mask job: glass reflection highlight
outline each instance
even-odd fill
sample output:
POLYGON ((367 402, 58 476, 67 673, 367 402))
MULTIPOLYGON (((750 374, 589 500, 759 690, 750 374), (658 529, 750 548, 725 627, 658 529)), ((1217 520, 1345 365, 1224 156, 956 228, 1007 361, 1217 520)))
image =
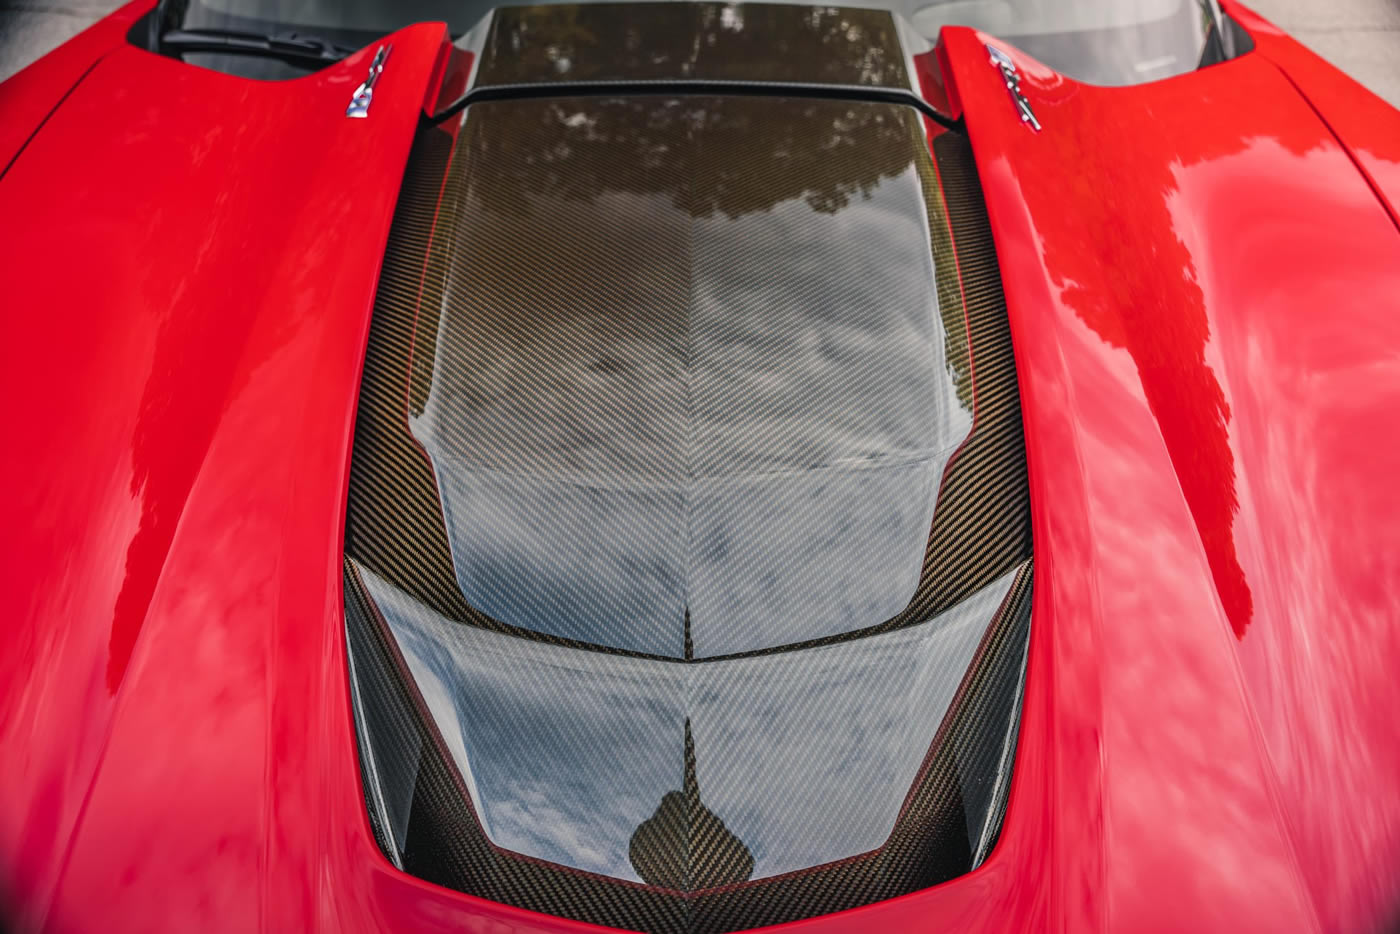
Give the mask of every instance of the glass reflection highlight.
POLYGON ((839 146, 815 160, 790 121, 764 122, 787 108, 781 99, 696 98, 521 101, 470 108, 449 199, 459 223, 449 236, 434 360, 421 410, 410 413, 409 427, 432 461, 458 585, 470 605, 495 620, 548 635, 647 654, 699 658, 764 649, 878 625, 907 607, 918 586, 942 470, 971 427, 940 311, 920 162, 929 158, 915 117, 894 106, 827 101, 802 103, 804 134, 839 146))
POLYGON ((686 783, 686 723, 693 735, 694 777, 704 804, 753 855, 755 880, 875 850, 886 840, 946 711, 989 622, 1011 587, 1013 571, 945 613, 918 626, 806 650, 692 664, 614 655, 548 644, 458 624, 432 611, 372 572, 356 565, 366 592, 378 607, 466 784, 484 829, 495 844, 513 852, 621 879, 640 880, 629 858, 629 841, 665 798, 686 783))

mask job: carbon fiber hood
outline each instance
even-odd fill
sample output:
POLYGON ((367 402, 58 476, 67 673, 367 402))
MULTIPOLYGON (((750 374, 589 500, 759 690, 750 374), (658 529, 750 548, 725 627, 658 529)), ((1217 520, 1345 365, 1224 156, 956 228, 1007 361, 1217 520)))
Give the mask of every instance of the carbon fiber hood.
MULTIPOLYGON (((917 110, 872 100, 747 95, 585 94, 475 102, 450 128, 424 130, 414 155, 376 309, 357 426, 347 534, 347 600, 371 808, 389 853, 411 871, 478 894, 584 919, 657 930, 743 927, 732 906, 763 900, 780 920, 823 908, 786 881, 815 871, 843 873, 832 908, 923 886, 985 852, 1024 641, 1029 548, 1014 377, 994 295, 972 315, 979 288, 960 281, 945 196, 917 110), (970 339, 978 332, 985 375, 974 385, 970 339), (701 896, 723 909, 703 924, 693 916, 701 896)), ((479 81, 505 69, 488 56, 479 81)))
POLYGON ((909 88, 912 77, 906 57, 927 43, 887 10, 777 3, 667 2, 606 2, 498 8, 462 43, 480 54, 481 62, 475 77, 476 87, 505 87, 544 83, 691 80, 804 83, 833 86, 909 88))
POLYGON ((459 146, 461 179, 448 201, 456 217, 434 357, 421 412, 410 412, 409 430, 433 463, 457 583, 469 604, 508 625, 593 645, 674 658, 702 658, 766 649, 866 628, 898 614, 915 592, 943 465, 972 427, 938 310, 925 200, 909 146, 912 127, 901 108, 877 104, 696 97, 508 101, 472 107, 459 146), (894 149, 855 174, 849 170, 876 146, 894 149))

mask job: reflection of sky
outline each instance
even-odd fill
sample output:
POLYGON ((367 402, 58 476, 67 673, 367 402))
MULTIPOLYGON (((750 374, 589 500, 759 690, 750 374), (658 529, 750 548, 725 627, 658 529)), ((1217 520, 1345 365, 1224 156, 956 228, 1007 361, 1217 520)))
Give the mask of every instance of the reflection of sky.
POLYGON ((668 198, 603 193, 589 207, 532 205, 531 224, 552 225, 551 210, 568 211, 574 225, 608 217, 658 226, 652 241, 634 241, 627 256, 599 247, 598 262, 655 271, 652 285, 637 287, 608 267, 593 280, 629 282, 617 295, 555 295, 549 287, 500 286, 513 308, 493 318, 446 308, 428 402, 411 427, 434 463, 459 585, 469 602, 493 618, 538 631, 647 653, 681 655, 687 609, 696 657, 763 648, 872 626, 902 611, 916 589, 943 467, 972 424, 947 367, 921 183, 912 167, 834 212, 817 212, 802 198, 739 216, 684 217, 668 198), (685 277, 673 290, 653 283, 665 274, 685 277))
POLYGON ((610 655, 522 639, 445 620, 365 568, 358 568, 367 591, 380 609, 471 792, 489 838, 508 850, 585 870, 636 881, 627 856, 630 836, 656 809, 665 793, 681 789, 684 772, 684 723, 692 722, 701 799, 755 856, 755 879, 864 853, 883 844, 971 657, 1011 582, 1013 571, 941 616, 919 626, 817 648, 742 659, 688 664, 610 655))

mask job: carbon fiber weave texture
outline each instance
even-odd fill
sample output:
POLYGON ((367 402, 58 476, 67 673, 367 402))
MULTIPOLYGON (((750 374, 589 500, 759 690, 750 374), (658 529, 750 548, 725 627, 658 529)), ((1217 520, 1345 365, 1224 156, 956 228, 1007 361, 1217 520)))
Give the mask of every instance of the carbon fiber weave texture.
POLYGON ((776 4, 670 3, 567 4, 497 8, 485 40, 476 86, 518 85, 536 82, 689 79, 724 81, 787 82, 908 88, 909 78, 894 18, 885 10, 776 4), (774 48, 773 36, 782 36, 780 47, 774 48))
MULTIPOLYGON (((892 834, 882 847, 859 857, 774 878, 687 893, 623 881, 520 857, 494 846, 482 830, 460 771, 455 769, 387 631, 350 566, 346 575, 347 626, 367 705, 382 705, 381 727, 413 738, 380 743, 421 750, 402 860, 405 871, 444 886, 503 903, 593 923, 660 934, 719 934, 830 913, 911 892, 945 881, 972 868, 976 835, 986 825, 986 812, 968 813, 965 798, 986 798, 986 786, 996 776, 1009 722, 1014 723, 1030 622, 1031 564, 1025 563, 958 689, 958 699, 942 724, 892 834)), ((742 878, 748 855, 714 830, 685 831, 703 805, 703 788, 691 799, 684 785, 677 789, 689 813, 648 838, 639 834, 631 856, 635 862, 674 863, 678 849, 695 869, 697 880, 742 878), (648 844, 657 847, 655 856, 634 852, 648 844)))
MULTIPOLYGON (((741 108, 733 145, 708 155, 705 162, 745 166, 735 179, 712 174, 708 184, 689 190, 661 156, 673 149, 688 120, 668 113, 666 101, 608 100, 593 110, 614 110, 620 141, 600 131, 597 150, 580 155, 571 136, 549 145, 549 135, 577 112, 545 100, 494 105, 507 123, 469 119, 442 191, 443 214, 432 227, 438 188, 427 182, 418 222, 406 216, 395 235, 407 258, 388 257, 375 322, 384 339, 372 341, 366 365, 352 476, 347 552, 444 616, 503 631, 529 631, 468 604, 458 583, 433 469, 407 426, 410 418, 422 412, 431 382, 443 308, 451 308, 458 326, 445 329, 461 353, 475 342, 526 364, 518 410, 568 426, 584 420, 600 399, 618 413, 602 423, 615 433, 628 427, 626 407, 664 408, 669 401, 641 396, 626 384, 594 399, 575 400, 549 387, 547 369, 561 358, 549 319, 530 318, 545 334, 511 335, 509 315, 498 323, 467 306, 483 283, 480 272, 454 279, 453 264, 473 271, 501 266, 507 281, 530 280, 533 269, 545 268, 556 283, 531 300, 608 308, 613 294, 644 287, 655 304, 684 302, 685 275, 666 268, 609 277, 636 255, 688 257, 683 228, 693 214, 751 214, 796 197, 833 213, 912 165, 921 179, 943 328, 945 365, 962 406, 971 407, 972 382, 967 340, 970 334, 980 347, 976 428, 946 469, 916 589, 902 610, 871 619, 853 629, 871 634, 930 618, 980 588, 1029 552, 1029 519, 1014 372, 1006 329, 994 330, 982 306, 1001 301, 990 239, 970 228, 958 240, 964 282, 960 291, 944 207, 918 120, 896 106, 730 99, 727 104, 741 108), (686 198, 645 230, 647 243, 599 234, 597 191, 686 198), (481 217, 521 215, 509 200, 541 190, 565 205, 582 228, 527 223, 505 231, 481 217), (508 204, 504 210, 465 212, 471 185, 508 204), (753 143, 755 119, 793 114, 753 143), (637 141, 625 126, 662 124, 648 140, 637 141), (521 152, 542 152, 534 162, 511 158, 521 152), (762 181, 783 178, 787 187, 765 188, 762 181), (482 245, 458 257, 461 243, 482 245), (528 348, 501 346, 510 340, 529 342, 528 348), (618 181, 613 165, 631 166, 618 181), (513 236, 497 247, 501 232, 513 236), (403 261, 402 277, 391 265, 403 261)), ((539 463, 551 460, 550 434, 507 427, 477 448, 507 473, 524 467, 533 450, 539 463)), ((637 340, 596 319, 591 367, 609 367, 608 341, 637 340)), ((977 193, 958 178, 960 160, 939 157, 949 199, 977 193)), ((647 416, 639 424, 656 434, 685 432, 684 419, 647 416)), ((536 637, 612 650, 605 642, 534 632, 536 637)), ((447 145, 447 133, 430 130, 419 148, 447 145)), ((780 447, 750 434, 746 443, 780 447)), ((637 325, 672 329, 674 321, 637 325)), ((629 307, 649 306, 632 294, 629 307)), ((664 339, 684 352, 680 337, 664 339)), ((820 636, 787 644, 818 644, 820 636)), ((957 210, 951 223, 966 224, 957 210)))
MULTIPOLYGON (((683 896, 519 859, 492 847, 473 817, 468 796, 411 684, 404 679, 402 662, 352 573, 347 576, 347 618, 367 703, 390 713, 377 720, 412 734, 421 759, 405 830, 404 861, 408 871, 462 890, 567 917, 654 931, 726 931, 834 911, 923 887, 969 869, 976 841, 962 799, 996 772, 1005 726, 1013 712, 1028 619, 1029 564, 1025 566, 931 751, 926 769, 888 843, 870 857, 723 891, 683 896)), ((951 263, 935 264, 948 340, 947 364, 965 401, 974 393, 967 334, 977 361, 975 387, 977 426, 945 473, 917 591, 905 610, 878 625, 833 638, 848 639, 919 623, 1029 558, 1029 517, 1014 370, 992 247, 966 142, 947 133, 933 143, 937 166, 910 156, 924 185, 931 249, 952 250, 947 227, 954 231, 966 305, 952 301, 951 263)), ((450 139, 441 131, 428 131, 415 149, 396 221, 373 325, 356 439, 347 540, 347 555, 397 579, 435 609, 445 608, 466 624, 541 638, 488 618, 468 606, 454 582, 431 467, 405 429, 405 398, 421 409, 430 372, 419 366, 406 386, 412 343, 437 330, 413 319, 419 309, 440 308, 448 258, 428 242, 445 243, 455 218, 433 218, 446 172, 444 203, 450 205, 463 171, 444 169, 450 139), (428 276, 421 305, 416 300, 425 262, 428 276)), ((726 852, 722 860, 742 859, 714 833, 689 840, 687 846, 726 852)), ((828 643, 830 637, 782 647, 792 652, 828 643)), ((690 859, 709 866, 715 859, 697 851, 690 859)), ((731 878, 738 870, 721 867, 716 878, 731 878)), ((575 640, 545 639, 560 644, 585 647, 575 640)))

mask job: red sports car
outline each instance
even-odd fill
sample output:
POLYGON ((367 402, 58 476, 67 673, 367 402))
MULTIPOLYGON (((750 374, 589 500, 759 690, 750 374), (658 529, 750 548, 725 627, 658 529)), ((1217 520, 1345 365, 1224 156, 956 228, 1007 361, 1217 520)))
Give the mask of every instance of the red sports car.
POLYGON ((569 3, 491 8, 491 0, 136 0, 0 86, 0 483, 0 607, 0 909, 16 931, 729 932, 781 924, 791 934, 904 931, 1373 931, 1400 921, 1400 114, 1233 0, 907 0, 842 7, 755 3, 569 3))

